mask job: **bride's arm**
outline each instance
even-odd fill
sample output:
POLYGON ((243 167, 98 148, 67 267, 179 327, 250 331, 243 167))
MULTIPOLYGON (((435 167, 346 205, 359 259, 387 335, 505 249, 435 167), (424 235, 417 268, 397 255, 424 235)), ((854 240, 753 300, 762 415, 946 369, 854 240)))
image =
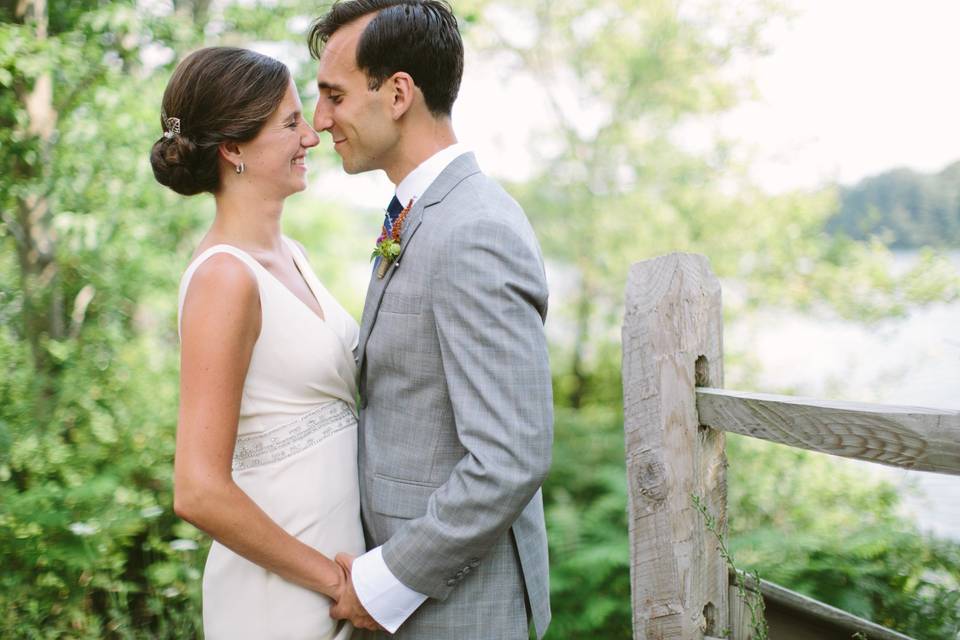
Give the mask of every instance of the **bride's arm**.
POLYGON ((243 387, 253 348, 260 331, 260 303, 256 279, 247 266, 232 256, 222 254, 213 256, 200 266, 191 280, 184 304, 181 323, 181 357, 180 404, 176 442, 174 508, 176 513, 243 557, 291 581, 337 600, 346 581, 344 571, 337 563, 287 533, 268 516, 232 479, 231 468, 243 387))

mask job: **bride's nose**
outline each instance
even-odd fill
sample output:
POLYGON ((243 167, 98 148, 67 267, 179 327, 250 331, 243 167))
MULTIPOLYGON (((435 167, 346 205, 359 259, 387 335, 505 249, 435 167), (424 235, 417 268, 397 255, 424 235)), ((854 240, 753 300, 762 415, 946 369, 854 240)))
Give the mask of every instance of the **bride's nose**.
POLYGON ((310 124, 303 120, 303 124, 306 130, 301 136, 301 145, 305 148, 310 148, 319 145, 319 136, 310 124))

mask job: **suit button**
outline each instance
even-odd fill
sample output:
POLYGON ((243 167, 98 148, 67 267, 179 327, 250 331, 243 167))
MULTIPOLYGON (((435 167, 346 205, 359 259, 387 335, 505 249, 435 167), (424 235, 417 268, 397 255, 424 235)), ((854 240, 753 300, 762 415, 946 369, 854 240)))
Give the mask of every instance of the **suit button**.
POLYGON ((468 567, 464 567, 462 571, 464 575, 468 574, 471 570, 471 567, 467 566, 468 567))
POLYGON ((446 581, 447 586, 453 586, 456 584, 457 580, 455 578, 451 578, 446 581))
POLYGON ((474 568, 476 568, 479 564, 479 559, 477 558, 472 558, 470 562, 470 566, 474 568))

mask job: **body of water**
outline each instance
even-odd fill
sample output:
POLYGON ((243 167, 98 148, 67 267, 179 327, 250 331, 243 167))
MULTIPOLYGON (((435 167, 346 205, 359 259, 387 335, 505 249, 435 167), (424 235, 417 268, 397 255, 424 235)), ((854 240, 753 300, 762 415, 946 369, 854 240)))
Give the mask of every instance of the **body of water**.
MULTIPOLYGON (((824 319, 784 311, 763 311, 737 321, 725 334, 725 348, 728 353, 744 353, 752 356, 750 376, 756 381, 752 390, 774 392, 788 390, 792 394, 822 398, 960 410, 960 301, 947 304, 940 303, 912 310, 907 317, 873 324, 824 319)), ((864 473, 876 473, 902 487, 905 511, 925 530, 960 541, 960 476, 910 471, 879 465, 849 461, 862 467, 864 473)), ((900 269, 915 260, 915 253, 896 254, 895 267, 900 269)), ((960 272, 960 251, 948 256, 960 272)))

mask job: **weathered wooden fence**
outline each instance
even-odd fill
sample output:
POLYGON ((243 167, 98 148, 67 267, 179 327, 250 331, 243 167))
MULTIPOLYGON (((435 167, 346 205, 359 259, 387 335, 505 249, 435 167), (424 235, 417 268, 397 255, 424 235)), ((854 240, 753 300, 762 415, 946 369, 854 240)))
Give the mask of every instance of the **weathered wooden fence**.
MULTIPOLYGON (((623 374, 634 638, 646 640, 687 640, 725 636, 735 640, 748 640, 750 636, 725 560, 720 555, 716 536, 707 527, 691 496, 697 496, 715 517, 720 534, 726 533, 726 490, 724 432, 728 431, 809 450, 911 469, 960 474, 960 412, 917 408, 815 400, 723 390, 721 286, 704 256, 676 253, 635 264, 628 275, 623 340, 623 374)), ((795 638, 834 638, 814 627, 821 622, 850 635, 859 630, 874 640, 906 637, 766 582, 755 586, 769 603, 797 612, 795 638)))

